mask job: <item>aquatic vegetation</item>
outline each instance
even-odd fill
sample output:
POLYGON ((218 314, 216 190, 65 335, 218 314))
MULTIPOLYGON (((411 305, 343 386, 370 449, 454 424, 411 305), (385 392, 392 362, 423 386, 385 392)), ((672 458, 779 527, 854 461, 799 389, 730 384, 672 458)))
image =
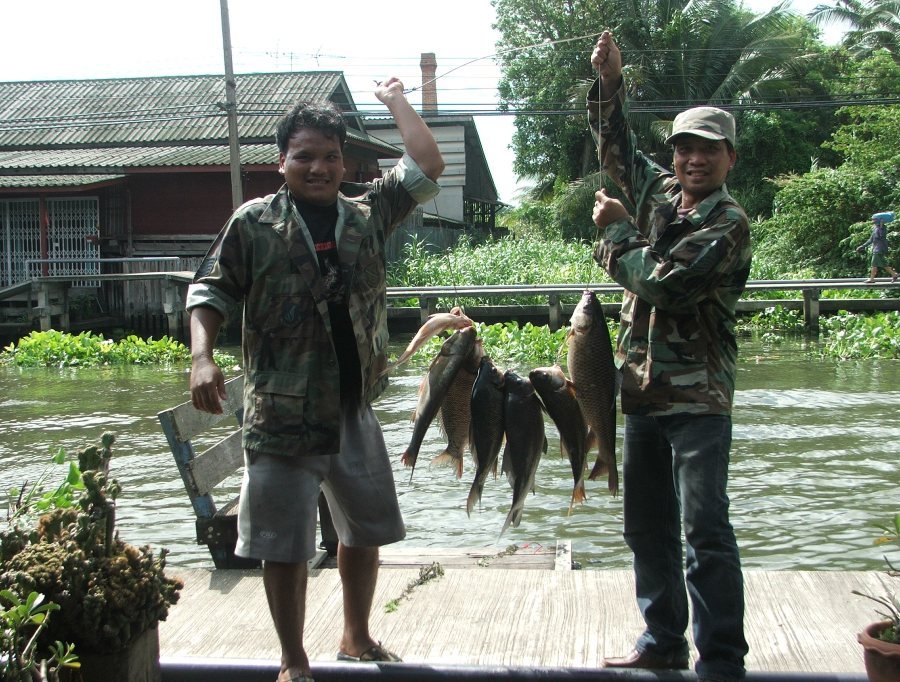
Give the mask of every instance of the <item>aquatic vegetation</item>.
POLYGON ((900 312, 894 311, 863 315, 841 311, 837 315, 821 318, 820 323, 822 337, 821 354, 828 357, 844 359, 900 359, 900 312))
MULTIPOLYGON (((190 362, 190 349, 184 344, 167 336, 156 339, 130 335, 117 342, 95 333, 86 331, 78 334, 49 330, 45 331, 35 331, 4 348, 0 355, 0 363, 16 365, 22 367, 92 367, 112 365, 147 364, 169 365, 190 362)), ((216 361, 220 366, 236 363, 235 358, 227 353, 217 352, 216 361)))

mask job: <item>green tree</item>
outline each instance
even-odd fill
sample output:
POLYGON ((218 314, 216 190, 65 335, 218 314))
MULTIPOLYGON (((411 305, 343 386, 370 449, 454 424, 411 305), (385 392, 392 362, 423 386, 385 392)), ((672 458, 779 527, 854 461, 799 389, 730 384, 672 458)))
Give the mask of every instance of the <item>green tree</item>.
POLYGON ((882 48, 888 51, 894 60, 900 62, 900 2, 896 0, 836 0, 833 5, 818 5, 808 16, 816 26, 825 26, 837 23, 847 25, 850 29, 844 34, 843 45, 857 58, 865 58, 882 48))
POLYGON ((598 2, 538 0, 493 0, 497 16, 503 74, 498 87, 504 107, 541 112, 567 110, 576 116, 517 115, 513 146, 516 153, 515 170, 520 176, 533 176, 547 185, 556 180, 570 181, 584 176, 596 167, 596 155, 583 118, 584 96, 592 75, 588 58, 599 31, 611 26, 625 57, 633 124, 645 150, 667 164, 671 152, 662 143, 676 113, 690 105, 705 103, 721 105, 770 100, 798 89, 797 72, 792 66, 793 57, 800 55, 810 33, 801 31, 802 24, 781 5, 761 16, 755 16, 731 0, 602 0, 598 2), (580 35, 594 28, 594 33, 581 39, 580 35))
MULTIPOLYGON (((855 253, 854 248, 868 238, 871 227, 870 216, 876 212, 890 210, 900 213, 900 108, 893 106, 849 106, 838 109, 837 116, 842 123, 822 146, 842 159, 836 168, 818 167, 803 175, 782 178, 772 218, 754 227, 754 243, 757 256, 764 262, 780 264, 782 275, 805 273, 820 276, 851 276, 865 270, 865 257, 855 253)), ((900 81, 900 67, 883 49, 865 61, 852 63, 839 87, 857 92, 883 84, 896 88, 900 81)), ((900 255, 900 240, 895 233, 890 241, 892 252, 889 256, 895 263, 900 255)))

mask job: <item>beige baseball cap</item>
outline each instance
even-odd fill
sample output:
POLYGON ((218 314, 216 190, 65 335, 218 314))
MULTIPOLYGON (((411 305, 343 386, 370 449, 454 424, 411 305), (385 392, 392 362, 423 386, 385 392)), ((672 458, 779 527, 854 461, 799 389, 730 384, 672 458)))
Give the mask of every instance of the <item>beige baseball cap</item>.
POLYGON ((671 134, 666 138, 665 143, 670 144, 679 135, 689 134, 712 140, 726 140, 735 146, 735 120, 731 114, 721 109, 713 107, 702 106, 692 108, 679 113, 673 121, 671 134))

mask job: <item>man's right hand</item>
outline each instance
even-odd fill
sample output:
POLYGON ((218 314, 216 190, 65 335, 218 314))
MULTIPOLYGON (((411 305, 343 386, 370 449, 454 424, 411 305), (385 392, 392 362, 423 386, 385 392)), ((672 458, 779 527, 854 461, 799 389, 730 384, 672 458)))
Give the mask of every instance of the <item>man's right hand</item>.
POLYGON ((192 404, 196 409, 213 414, 222 414, 222 401, 227 399, 224 374, 212 359, 208 357, 193 358, 190 379, 190 388, 192 404))
POLYGON ((621 80, 622 70, 622 63, 621 52, 616 44, 610 31, 604 31, 599 38, 592 53, 591 62, 593 68, 597 71, 602 83, 604 92, 610 94, 618 88, 621 80))

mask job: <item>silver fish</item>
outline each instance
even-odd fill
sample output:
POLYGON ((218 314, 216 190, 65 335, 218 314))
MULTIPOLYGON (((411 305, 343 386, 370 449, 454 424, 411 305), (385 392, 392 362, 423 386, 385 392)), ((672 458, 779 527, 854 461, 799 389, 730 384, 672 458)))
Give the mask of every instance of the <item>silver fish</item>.
POLYGON ((457 331, 444 342, 438 354, 432 362, 420 386, 418 403, 413 416, 414 424, 410 444, 402 456, 402 462, 414 471, 416 460, 426 432, 438 411, 456 375, 474 346, 476 339, 476 331, 474 327, 468 327, 457 331))
POLYGON ((382 371, 382 376, 405 362, 421 347, 431 338, 447 330, 452 329, 456 330, 475 325, 474 322, 466 316, 461 307, 453 307, 450 312, 432 314, 419 329, 414 337, 397 360, 382 371))

